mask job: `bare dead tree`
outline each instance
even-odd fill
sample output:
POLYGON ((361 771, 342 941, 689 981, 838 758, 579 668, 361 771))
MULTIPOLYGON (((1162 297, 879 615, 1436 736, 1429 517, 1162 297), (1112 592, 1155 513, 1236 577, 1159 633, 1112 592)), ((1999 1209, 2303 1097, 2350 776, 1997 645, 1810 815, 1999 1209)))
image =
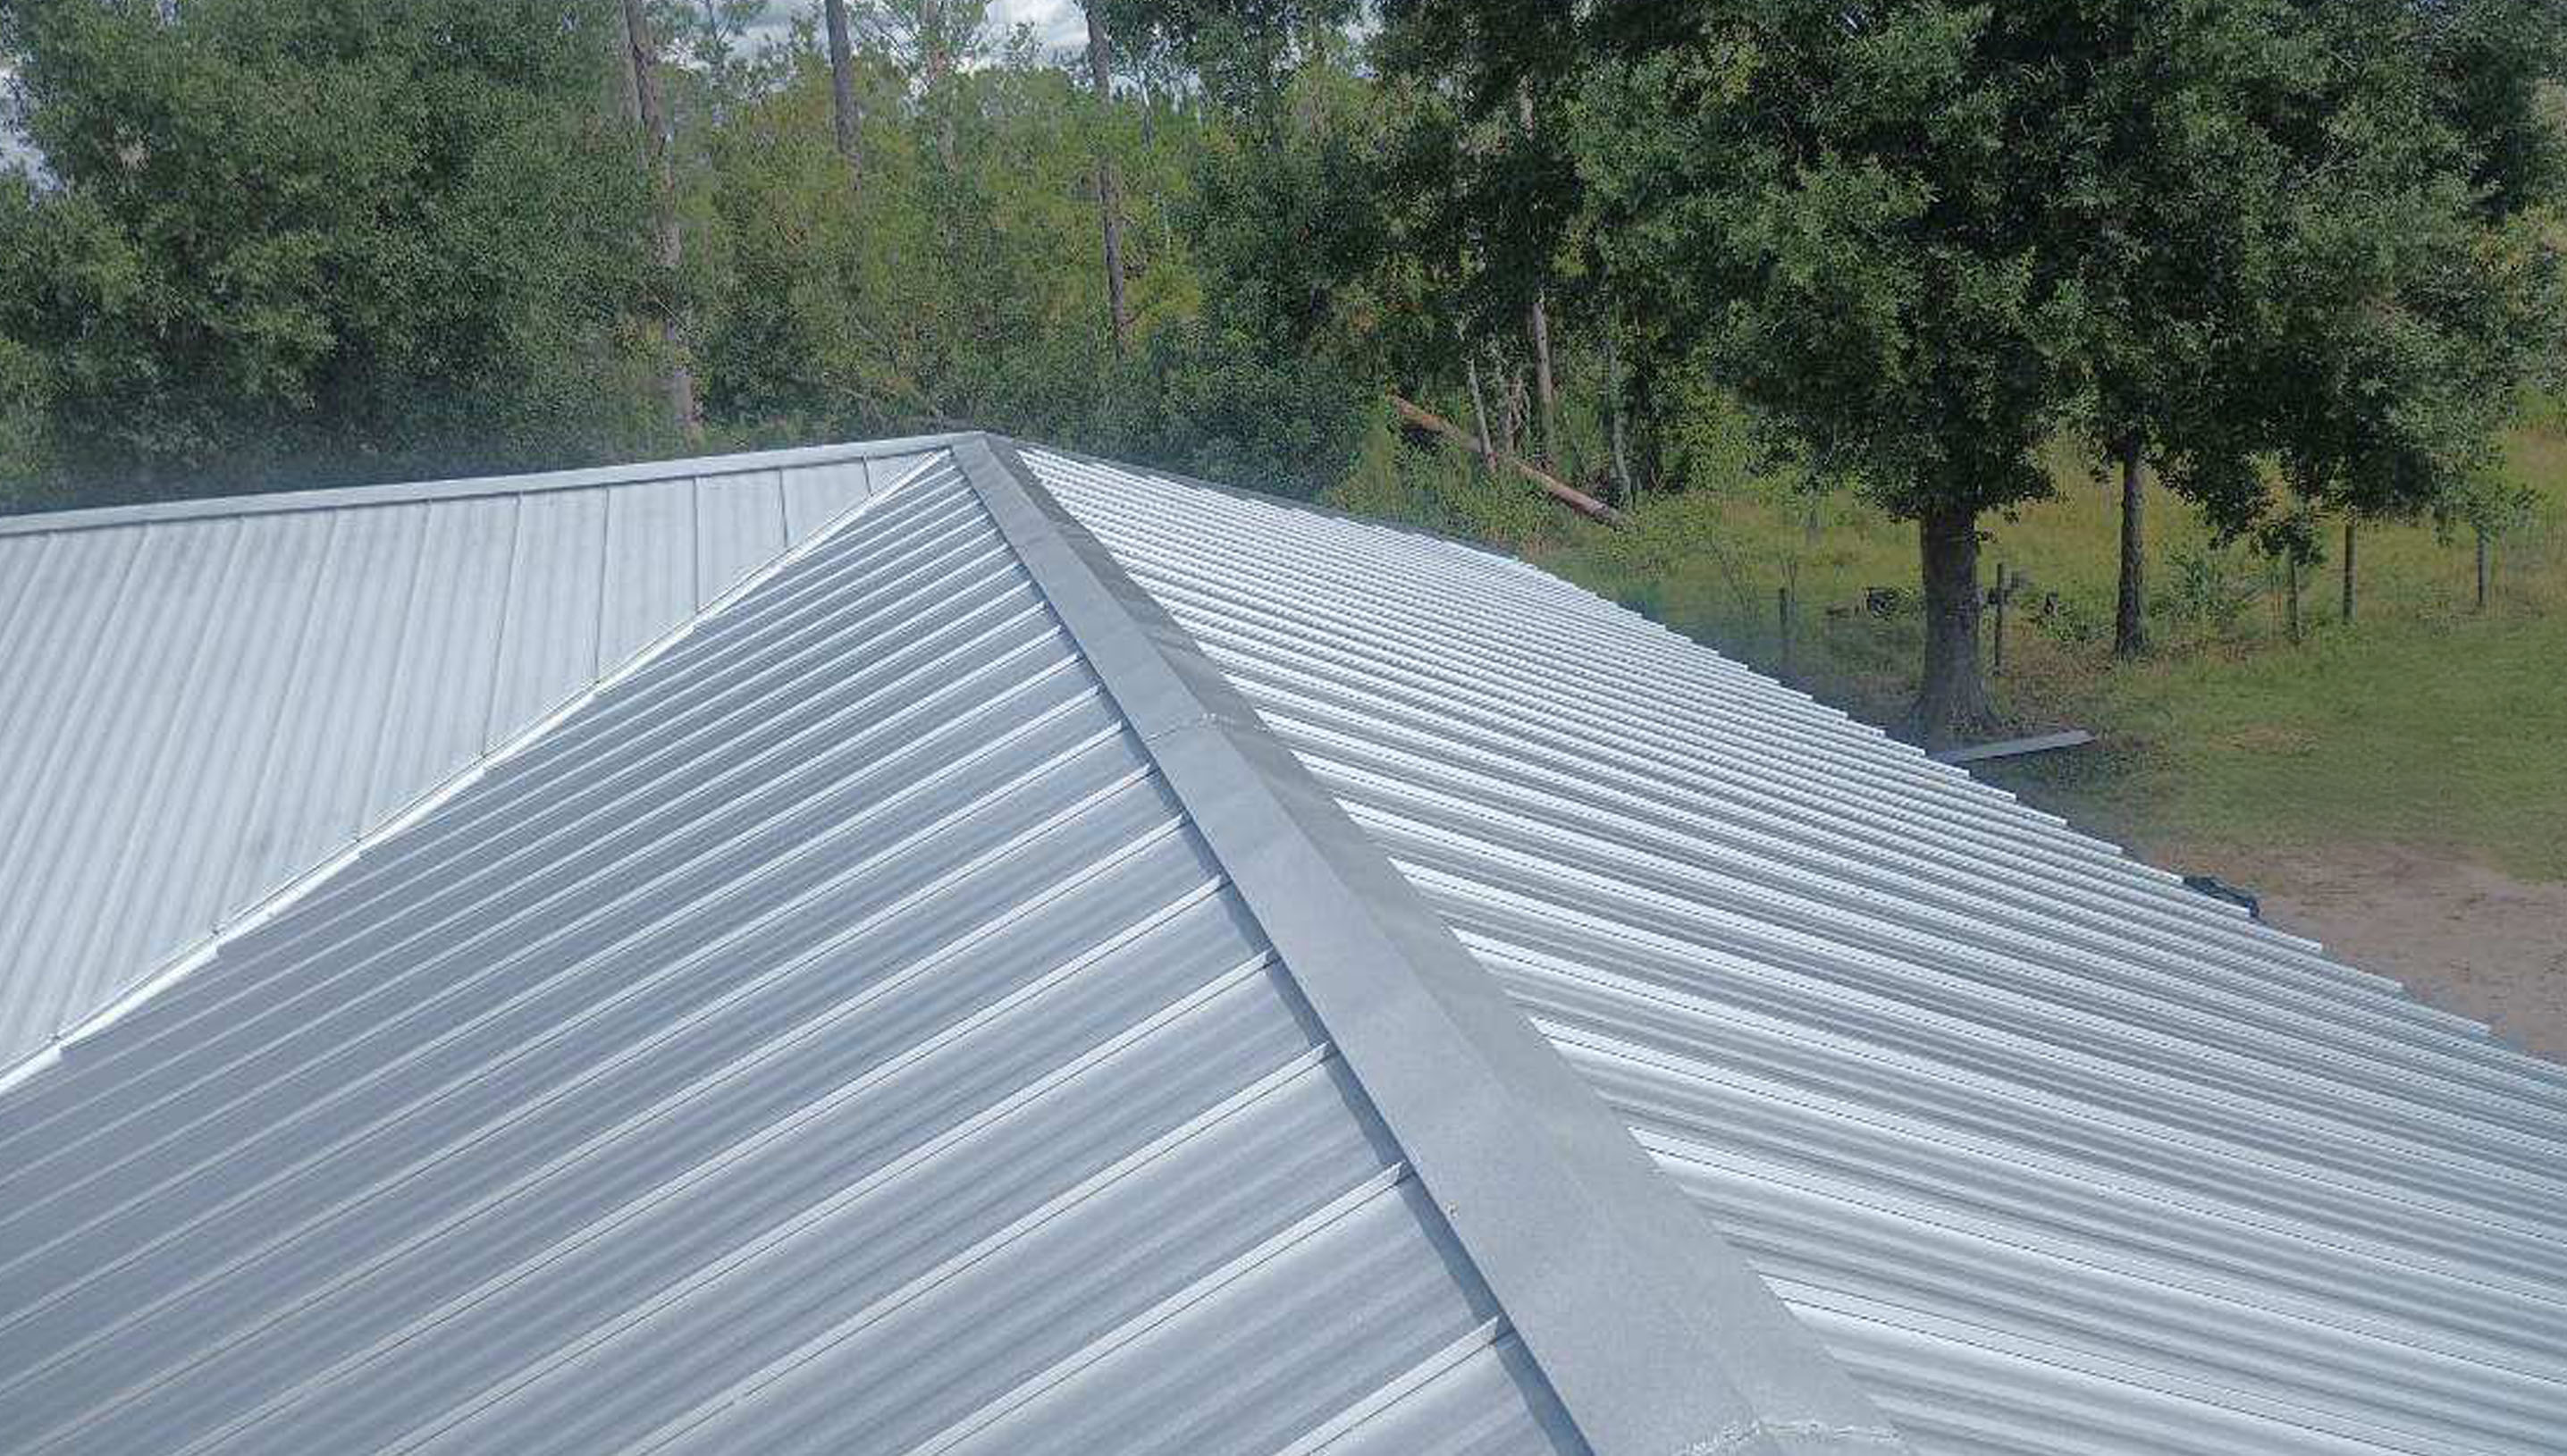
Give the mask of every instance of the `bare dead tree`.
MULTIPOLYGON (((1540 455, 1548 463, 1557 463, 1553 458, 1558 449, 1556 430, 1557 396, 1547 312, 1547 287, 1537 286, 1529 312, 1529 328, 1534 354, 1541 431, 1540 455)), ((1517 94, 1519 122, 1529 139, 1535 131, 1535 116, 1529 89, 1520 83, 1517 94)))
POLYGON ((854 87, 851 33, 845 0, 824 0, 826 43, 831 74, 835 136, 838 150, 857 179, 861 180, 863 169, 860 143, 861 114, 854 87))
POLYGON ((1089 64, 1100 115, 1096 167, 1096 188, 1101 221, 1103 258, 1111 339, 1118 356, 1127 351, 1130 320, 1126 300, 1118 177, 1102 122, 1111 105, 1111 47, 1096 0, 1088 0, 1084 7, 1089 46, 1089 64))
POLYGON ((628 60, 637 120, 643 135, 645 155, 654 193, 655 256, 667 294, 654 325, 667 360, 666 393, 673 422, 691 443, 702 439, 703 426, 689 352, 687 321, 676 278, 683 259, 683 242, 678 224, 671 141, 656 74, 657 55, 641 0, 623 0, 628 60))

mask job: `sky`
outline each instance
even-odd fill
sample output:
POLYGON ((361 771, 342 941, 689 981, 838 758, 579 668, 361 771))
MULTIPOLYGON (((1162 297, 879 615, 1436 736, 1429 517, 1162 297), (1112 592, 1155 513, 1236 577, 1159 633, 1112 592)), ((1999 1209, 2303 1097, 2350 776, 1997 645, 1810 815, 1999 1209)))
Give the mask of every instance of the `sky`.
MULTIPOLYGON (((32 161, 33 152, 20 138, 6 116, 5 105, 0 105, 0 171, 5 171, 23 160, 32 161)), ((4 98, 14 74, 13 68, 0 62, 0 98, 4 98)))
MULTIPOLYGON (((1021 23, 1033 24, 1047 49, 1082 47, 1085 42, 1083 13, 1075 0, 990 0, 990 18, 994 28, 1003 31, 1021 23)), ((816 10, 817 0, 769 0, 766 15, 751 28, 752 40, 762 32, 781 34, 795 16, 816 10)))

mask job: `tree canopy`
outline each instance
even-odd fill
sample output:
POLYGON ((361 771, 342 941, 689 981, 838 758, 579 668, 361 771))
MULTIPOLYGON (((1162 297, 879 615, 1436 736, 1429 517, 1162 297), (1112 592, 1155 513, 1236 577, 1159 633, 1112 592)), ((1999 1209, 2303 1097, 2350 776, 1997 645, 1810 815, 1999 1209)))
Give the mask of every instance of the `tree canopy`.
POLYGON ((13 114, 43 161, 0 179, 0 479, 29 504, 403 477, 668 452, 701 421, 714 448, 972 426, 1011 431, 1297 495, 1460 472, 1490 493, 1538 480, 1624 501, 1742 468, 1806 491, 1848 486, 1916 526, 1928 614, 1918 731, 1962 731, 1985 713, 1976 658, 1980 523, 2052 489, 2040 451, 2065 437, 2122 465, 2134 501, 2142 462, 2225 531, 2309 560, 2319 514, 2497 518, 2484 461, 2520 380, 2559 350, 2562 0, 1882 0, 1477 6, 1454 0, 1093 0, 1094 57, 992 26, 983 0, 841 0, 752 47, 753 0, 22 0, 0 11, 13 114))
POLYGON ((30 0, 0 11, 0 45, 20 61, 21 113, 46 174, 0 185, 0 336, 22 353, 25 387, 41 400, 59 474, 139 493, 187 492, 215 485, 497 465, 580 455, 625 398, 614 336, 644 279, 633 243, 641 198, 623 138, 600 103, 610 95, 608 6, 509 0, 378 0, 328 6, 192 0, 174 23, 155 5, 30 0))

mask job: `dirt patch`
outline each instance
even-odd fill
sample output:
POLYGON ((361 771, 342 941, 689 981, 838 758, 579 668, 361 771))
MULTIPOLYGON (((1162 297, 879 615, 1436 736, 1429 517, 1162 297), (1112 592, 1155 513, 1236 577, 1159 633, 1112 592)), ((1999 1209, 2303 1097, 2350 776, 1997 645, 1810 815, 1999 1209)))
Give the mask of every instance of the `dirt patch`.
POLYGON ((2189 870, 2207 870, 2259 893, 2265 918, 2277 927, 2321 941, 2333 958, 2403 981, 2420 1000, 2487 1023, 2508 1043, 2567 1062, 2567 884, 2523 882, 2450 853, 2412 845, 2353 845, 2318 851, 2217 849, 2150 857, 2189 870))

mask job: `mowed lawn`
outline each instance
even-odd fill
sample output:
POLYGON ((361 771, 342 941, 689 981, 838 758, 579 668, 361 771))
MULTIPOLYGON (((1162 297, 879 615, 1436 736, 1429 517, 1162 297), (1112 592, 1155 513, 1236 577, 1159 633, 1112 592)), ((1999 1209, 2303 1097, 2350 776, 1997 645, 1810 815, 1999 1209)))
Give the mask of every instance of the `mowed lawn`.
MULTIPOLYGON (((2472 547, 2466 531, 2442 537, 2428 523, 2364 525, 2359 536, 2356 621, 2340 621, 2335 529, 2327 530, 2329 559, 2302 581, 2305 642, 2283 635, 2282 573, 2241 546, 2220 549, 2181 502, 2150 492, 2152 654, 2139 664, 2116 664, 2110 652, 2118 510, 2115 495, 2068 453, 2054 460, 2060 494, 1989 522, 1983 569, 2030 577, 2008 617, 2005 668, 1993 679, 2001 711, 2027 728, 2078 726, 2100 734, 2097 746, 1992 767, 1986 775, 2153 859, 2178 864, 2201 849, 2245 847, 2249 873, 2261 855, 2342 845, 2391 843, 2488 865, 2520 879, 2567 882, 2567 432, 2554 415, 2509 440, 2508 470, 2543 493, 2530 517, 2497 544, 2494 599, 2485 615, 2474 612, 2472 547)), ((1544 563, 1769 671, 1783 666, 1776 596, 1787 560, 1801 559, 1791 675, 1819 696, 1877 723, 1895 719, 1912 684, 1918 641, 1913 533, 1851 499, 1828 502, 1813 541, 1806 517, 1788 500, 1690 497, 1643 506, 1640 526, 1617 536, 1586 529, 1521 544, 1544 563), (1871 587, 1901 594, 1886 616, 1865 603, 1871 587)))

